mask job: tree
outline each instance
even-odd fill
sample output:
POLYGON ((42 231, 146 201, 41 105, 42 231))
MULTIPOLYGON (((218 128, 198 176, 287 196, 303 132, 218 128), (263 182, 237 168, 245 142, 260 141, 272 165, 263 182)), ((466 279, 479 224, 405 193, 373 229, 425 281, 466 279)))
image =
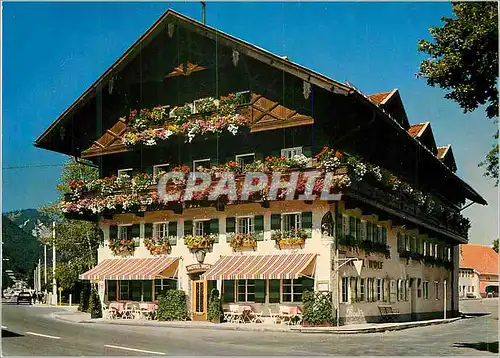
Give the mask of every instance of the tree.
MULTIPOLYGON (((444 26, 440 28, 436 27, 428 29, 434 41, 419 40, 419 51, 428 54, 430 58, 423 60, 417 77, 427 78, 427 84, 433 87, 438 86, 448 91, 444 98, 452 99, 458 103, 465 113, 474 111, 480 105, 485 105, 487 117, 492 118, 498 117, 498 91, 497 87, 498 71, 498 2, 453 2, 452 9, 456 17, 452 18, 443 17, 444 26)), ((498 169, 499 147, 496 143, 480 165, 485 167, 485 176, 493 179, 498 186, 498 169)), ((498 140, 498 131, 494 137, 498 140)))
MULTIPOLYGON (((60 209, 58 203, 53 203, 41 209, 57 220, 56 229, 56 238, 55 243, 57 251, 56 271, 55 274, 58 285, 64 289, 72 290, 79 279, 79 275, 83 273, 92 267, 97 263, 97 250, 103 241, 103 235, 96 223, 79 220, 75 220, 65 219, 63 214, 60 209)), ((98 178, 98 173, 96 168, 71 160, 63 166, 61 177, 57 187, 60 194, 60 200, 64 199, 64 193, 69 192, 68 182, 71 180, 88 180, 98 178)), ((40 238, 43 243, 50 245, 54 243, 51 237, 40 238)))
POLYGON ((498 254, 499 250, 499 240, 498 238, 494 240, 493 242, 493 246, 494 252, 495 250, 498 254))

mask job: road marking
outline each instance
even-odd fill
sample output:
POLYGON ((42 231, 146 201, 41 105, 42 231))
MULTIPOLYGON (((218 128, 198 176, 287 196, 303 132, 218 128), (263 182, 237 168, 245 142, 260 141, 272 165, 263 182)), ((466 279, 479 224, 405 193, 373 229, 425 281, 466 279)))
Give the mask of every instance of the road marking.
POLYGON ((38 336, 54 339, 60 339, 60 337, 53 336, 41 334, 39 333, 30 332, 26 332, 26 334, 37 336, 38 336))
POLYGON ((137 352, 148 353, 158 355, 166 355, 166 353, 150 351, 137 349, 124 347, 117 346, 111 345, 104 345, 104 347, 107 347, 112 348, 125 350, 137 352))

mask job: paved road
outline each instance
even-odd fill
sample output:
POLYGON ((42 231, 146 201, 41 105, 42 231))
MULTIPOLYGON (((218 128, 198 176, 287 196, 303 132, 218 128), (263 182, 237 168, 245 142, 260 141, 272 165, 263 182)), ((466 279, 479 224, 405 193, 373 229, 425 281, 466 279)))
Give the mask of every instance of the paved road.
POLYGON ((349 335, 308 334, 275 332, 223 331, 190 328, 186 329, 159 327, 120 326, 99 324, 81 324, 56 321, 49 314, 61 309, 36 306, 3 304, 2 336, 2 352, 4 356, 21 355, 81 356, 94 355, 212 355, 253 355, 257 356, 268 355, 341 355, 346 356, 367 355, 425 355, 430 356, 453 355, 497 355, 498 349, 498 299, 465 302, 464 305, 469 312, 490 311, 490 315, 460 320, 450 324, 415 328, 395 332, 349 335))

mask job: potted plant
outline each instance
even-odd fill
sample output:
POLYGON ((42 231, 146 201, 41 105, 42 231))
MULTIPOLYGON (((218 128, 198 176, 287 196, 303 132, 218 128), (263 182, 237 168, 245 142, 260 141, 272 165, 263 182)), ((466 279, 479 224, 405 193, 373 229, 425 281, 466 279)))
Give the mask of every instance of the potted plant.
POLYGON ((114 240, 110 240, 108 245, 109 247, 115 255, 124 254, 131 254, 134 252, 135 248, 135 243, 133 239, 116 239, 114 240))
POLYGON ((254 234, 233 234, 230 239, 230 245, 233 249, 235 251, 244 247, 247 247, 254 248, 257 246, 257 242, 256 238, 254 234))
POLYGON ((304 244, 307 237, 306 231, 300 228, 289 230, 277 230, 273 231, 272 236, 272 240, 274 240, 278 246, 282 247, 283 246, 300 246, 304 244))
POLYGON ((211 248, 214 242, 215 242, 216 236, 212 234, 209 235, 205 233, 202 235, 188 235, 184 237, 184 241, 186 245, 189 249, 207 249, 211 248))
POLYGON ((168 237, 155 237, 151 238, 146 238, 144 239, 144 243, 149 252, 154 255, 157 254, 169 253, 171 249, 171 246, 168 237))

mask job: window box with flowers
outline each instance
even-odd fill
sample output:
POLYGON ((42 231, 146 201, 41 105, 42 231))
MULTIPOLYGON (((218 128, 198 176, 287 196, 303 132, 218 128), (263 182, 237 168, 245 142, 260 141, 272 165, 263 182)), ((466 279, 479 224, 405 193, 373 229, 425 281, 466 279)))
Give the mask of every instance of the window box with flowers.
POLYGON ((144 244, 147 249, 152 255, 156 255, 161 254, 170 253, 171 249, 171 245, 168 237, 154 237, 150 238, 145 238, 144 240, 144 244))
POLYGON ((108 247, 110 248, 114 255, 132 255, 135 250, 135 241, 132 239, 114 239, 109 241, 108 247))
POLYGON ((251 248, 255 249, 257 245, 257 239, 256 235, 252 234, 232 234, 231 238, 230 239, 230 245, 233 249, 233 251, 237 251, 238 249, 245 248, 251 248))
POLYGON ((308 236, 306 230, 299 228, 289 230, 274 230, 271 237, 281 249, 283 247, 299 246, 303 246, 308 236))
POLYGON ((213 245, 215 242, 216 238, 214 234, 204 234, 202 235, 190 235, 184 236, 184 241, 186 245, 189 249, 210 249, 213 245))

